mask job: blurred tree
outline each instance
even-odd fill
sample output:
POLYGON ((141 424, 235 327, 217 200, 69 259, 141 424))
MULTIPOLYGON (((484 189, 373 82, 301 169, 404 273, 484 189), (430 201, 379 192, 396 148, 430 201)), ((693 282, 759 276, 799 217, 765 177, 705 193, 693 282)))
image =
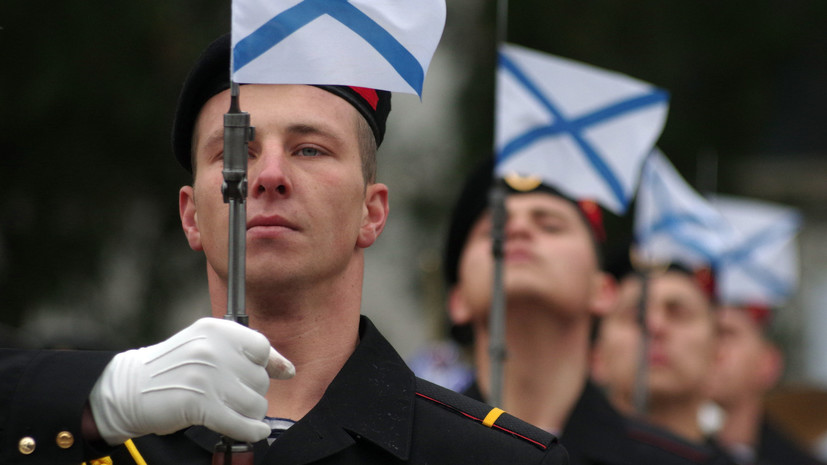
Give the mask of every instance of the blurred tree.
POLYGON ((160 302, 181 283, 176 263, 168 262, 167 245, 173 233, 181 243, 175 208, 177 189, 187 173, 175 169, 168 140, 175 102, 181 81, 203 44, 229 27, 229 2, 212 0, 148 2, 111 2, 96 0, 85 2, 5 2, 0 8, 0 60, 4 64, 0 79, 0 100, 3 104, 0 143, 3 182, 0 188, 0 323, 18 327, 25 313, 45 304, 53 307, 90 306, 81 310, 86 316, 105 319, 118 296, 95 296, 102 288, 88 284, 111 278, 113 256, 126 257, 124 277, 153 292, 135 292, 140 302, 121 302, 128 307, 141 310, 112 329, 125 335, 117 343, 125 345, 151 337, 159 322, 154 313, 165 311, 160 302))

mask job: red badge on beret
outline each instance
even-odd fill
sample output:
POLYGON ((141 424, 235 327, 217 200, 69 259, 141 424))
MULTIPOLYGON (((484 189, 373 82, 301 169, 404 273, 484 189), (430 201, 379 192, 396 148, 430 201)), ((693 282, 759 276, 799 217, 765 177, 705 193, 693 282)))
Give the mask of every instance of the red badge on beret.
POLYGON ((714 274, 711 268, 707 267, 697 268, 693 273, 696 282, 699 287, 710 299, 715 300, 715 281, 714 274))
POLYGON ((762 305, 756 304, 746 305, 745 310, 752 320, 756 322, 760 327, 766 327, 770 321, 772 313, 769 307, 762 305))
POLYGON ((373 110, 376 110, 379 102, 379 97, 377 91, 374 89, 361 87, 351 86, 349 87, 366 100, 373 110))
POLYGON ((607 238, 603 220, 603 216, 600 208, 598 204, 591 200, 578 200, 578 205, 588 222, 594 234, 594 236, 600 243, 605 243, 607 238))

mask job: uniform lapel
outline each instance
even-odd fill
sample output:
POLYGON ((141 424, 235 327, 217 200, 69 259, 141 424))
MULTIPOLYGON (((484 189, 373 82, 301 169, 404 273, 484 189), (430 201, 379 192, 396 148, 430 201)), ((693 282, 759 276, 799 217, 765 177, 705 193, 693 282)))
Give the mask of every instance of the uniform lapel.
POLYGON ((261 463, 285 465, 303 465, 334 454, 363 441, 368 441, 400 459, 407 459, 410 451, 413 425, 413 406, 415 399, 415 378, 402 359, 366 317, 362 317, 360 328, 360 344, 328 388, 320 402, 303 418, 279 437, 268 450, 261 463))

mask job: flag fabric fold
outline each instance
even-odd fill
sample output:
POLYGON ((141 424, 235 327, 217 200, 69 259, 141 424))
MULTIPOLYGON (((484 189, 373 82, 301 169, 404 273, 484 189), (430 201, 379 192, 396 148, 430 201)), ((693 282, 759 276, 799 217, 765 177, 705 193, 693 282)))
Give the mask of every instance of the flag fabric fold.
POLYGON ((232 0, 232 80, 239 83, 347 85, 422 95, 425 75, 444 28, 446 11, 445 0, 232 0))
POLYGON ((643 167, 636 203, 634 223, 635 250, 641 260, 647 265, 657 265, 676 263, 692 268, 711 267, 716 269, 720 260, 735 243, 737 232, 711 204, 687 184, 667 158, 657 148, 647 159, 643 167))
POLYGON ((553 186, 572 198, 594 200, 615 213, 623 213, 628 207, 639 178, 640 167, 661 133, 667 117, 669 96, 667 92, 627 76, 511 44, 505 44, 500 47, 497 81, 495 139, 497 176, 512 174, 541 176, 546 184, 553 186))
POLYGON ((718 275, 718 292, 722 302, 733 305, 754 305, 774 307, 781 306, 797 287, 799 276, 799 264, 796 237, 802 225, 801 213, 793 208, 763 201, 730 196, 717 195, 711 198, 712 203, 738 232, 738 239, 731 249, 727 251, 719 262, 718 275))

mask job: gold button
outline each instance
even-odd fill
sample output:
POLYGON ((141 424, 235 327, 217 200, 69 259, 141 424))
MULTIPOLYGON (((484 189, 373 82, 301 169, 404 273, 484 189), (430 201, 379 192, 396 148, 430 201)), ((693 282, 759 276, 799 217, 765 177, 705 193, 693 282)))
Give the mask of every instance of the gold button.
POLYGON ((70 432, 66 431, 62 431, 57 434, 56 438, 56 442, 58 446, 62 449, 67 449, 71 447, 74 443, 74 437, 70 432))
POLYGON ((31 437, 26 436, 19 440, 18 447, 20 454, 28 455, 34 452, 36 445, 35 440, 31 437))

